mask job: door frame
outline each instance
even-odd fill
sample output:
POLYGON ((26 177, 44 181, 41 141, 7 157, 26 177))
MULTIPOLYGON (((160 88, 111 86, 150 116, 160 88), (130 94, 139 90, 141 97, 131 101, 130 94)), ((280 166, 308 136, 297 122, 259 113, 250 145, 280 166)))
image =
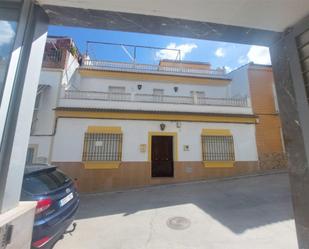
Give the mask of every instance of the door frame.
POLYGON ((178 162, 178 133, 176 132, 148 132, 148 162, 151 162, 152 148, 152 137, 155 136, 169 136, 173 137, 173 160, 174 164, 177 160, 178 162))
POLYGON ((174 155, 174 146, 173 139, 174 141, 174 136, 162 136, 158 135, 156 136, 152 136, 152 142, 151 163, 150 161, 151 167, 151 177, 154 178, 173 178, 175 174, 174 175, 175 171, 174 164, 175 166, 174 155), (167 151, 163 150, 162 151, 162 146, 168 145, 168 153, 166 154, 167 151), (155 154, 157 154, 160 158, 156 159, 155 154), (168 157, 168 161, 165 161, 166 157, 168 157), (157 143, 153 143, 156 139, 157 143), (158 154, 155 152, 159 152, 158 154))

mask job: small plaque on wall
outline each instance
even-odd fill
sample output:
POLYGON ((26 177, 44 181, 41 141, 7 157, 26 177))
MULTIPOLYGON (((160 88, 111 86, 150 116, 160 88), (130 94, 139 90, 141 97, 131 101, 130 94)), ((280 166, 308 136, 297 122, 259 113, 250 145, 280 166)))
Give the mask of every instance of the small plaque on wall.
POLYGON ((102 147, 103 145, 103 141, 95 141, 95 146, 98 147, 102 147))
POLYGON ((145 153, 146 151, 146 144, 140 144, 140 152, 145 153))
POLYGON ((183 148, 184 151, 189 151, 190 150, 189 145, 184 145, 183 148))

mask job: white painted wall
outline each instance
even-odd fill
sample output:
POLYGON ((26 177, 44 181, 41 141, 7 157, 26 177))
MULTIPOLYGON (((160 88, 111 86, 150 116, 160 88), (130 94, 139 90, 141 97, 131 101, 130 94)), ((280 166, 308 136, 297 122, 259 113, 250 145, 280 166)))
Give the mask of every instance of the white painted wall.
POLYGON ((66 68, 62 69, 42 68, 39 83, 50 86, 44 90, 41 94, 38 114, 34 129, 30 137, 29 145, 35 145, 37 149, 35 161, 38 162, 48 161, 50 154, 50 149, 52 141, 55 125, 56 118, 55 115, 54 110, 58 105, 59 98, 62 90, 67 87, 69 87, 71 80, 75 75, 76 69, 79 65, 75 57, 68 53, 66 64, 66 68))
POLYGON ((34 162, 48 162, 50 151, 52 136, 54 130, 55 120, 54 108, 56 108, 58 100, 58 96, 61 86, 61 82, 63 75, 63 70, 59 69, 52 69, 42 68, 40 76, 40 84, 50 85, 44 90, 41 95, 38 114, 36 123, 29 140, 29 145, 35 145, 37 150, 35 155, 34 162))
POLYGON ((146 144, 148 147, 148 131, 160 131, 160 124, 165 122, 166 126, 165 132, 178 132, 178 147, 179 161, 202 161, 201 148, 201 132, 203 128, 218 129, 229 129, 233 135, 234 139, 235 153, 236 161, 258 161, 255 134, 255 124, 237 124, 215 123, 187 122, 181 122, 181 128, 176 128, 176 122, 148 121, 120 120, 79 119, 72 119, 66 118, 58 120, 58 126, 53 148, 52 161, 58 162, 82 161, 82 155, 84 134, 89 126, 121 126, 123 133, 123 161, 147 161, 148 157, 147 152, 143 153, 139 151, 140 144, 146 144), (183 151, 183 145, 189 145, 190 151, 183 151))
POLYGON ((44 135, 52 133, 54 128, 54 123, 55 117, 53 109, 56 108, 58 99, 58 94, 63 73, 62 74, 62 70, 56 69, 42 69, 40 76, 40 84, 45 84, 50 86, 43 91, 40 99, 38 115, 38 120, 35 125, 34 134, 44 134, 44 135))
MULTIPOLYGON (((110 86, 124 87, 127 93, 136 94, 153 94, 154 89, 164 89, 164 95, 177 96, 191 96, 191 92, 194 91, 204 92, 206 97, 211 98, 227 98, 231 97, 231 87, 228 85, 208 85, 190 84, 190 81, 186 84, 179 84, 167 82, 143 81, 138 81, 119 79, 113 79, 81 76, 77 70, 75 74, 72 78, 70 85, 70 90, 101 92, 108 92, 110 86), (142 84, 142 89, 139 91, 137 85, 142 84), (178 90, 176 93, 173 87, 178 86, 178 90)), ((248 107, 241 107, 221 106, 218 103, 216 106, 202 105, 175 104, 155 103, 150 103, 130 102, 104 101, 100 100, 64 99, 64 92, 63 92, 59 101, 59 107, 75 107, 105 109, 135 110, 154 111, 192 112, 196 113, 200 112, 205 113, 221 113, 244 114, 252 114, 252 110, 250 102, 248 107)), ((244 80, 239 87, 245 86, 244 88, 248 89, 248 81, 244 80)), ((244 79, 237 79, 237 83, 242 80, 244 79)), ((243 97, 249 94, 242 94, 243 97)))
POLYGON ((42 95, 40 99, 38 117, 38 121, 35 126, 34 135, 48 135, 53 133, 55 119, 54 110, 58 105, 59 98, 62 90, 67 87, 75 76, 76 69, 79 65, 75 57, 69 53, 67 59, 66 64, 66 68, 62 69, 42 68, 40 76, 39 84, 49 85, 49 87, 43 91, 42 95))
POLYGON ((277 93, 275 85, 275 82, 272 82, 272 88, 273 96, 275 107, 276 112, 278 113, 280 112, 278 100, 277 93))
POLYGON ((118 79, 101 78, 91 77, 81 77, 79 82, 75 82, 75 83, 81 91, 89 91, 108 92, 108 86, 122 86, 126 88, 126 92, 130 93, 151 94, 153 93, 153 89, 164 89, 164 95, 181 96, 190 96, 190 91, 204 91, 206 96, 206 97, 221 98, 229 97, 229 91, 228 86, 223 86, 192 84, 188 81, 188 84, 181 83, 181 84, 167 82, 143 81, 138 81, 118 79), (142 84, 142 89, 138 91, 137 85, 142 84), (178 91, 176 93, 174 90, 175 85, 178 87, 178 91))
POLYGON ((52 140, 52 136, 31 136, 29 142, 29 146, 30 146, 34 145, 36 149, 35 161, 38 162, 48 162, 49 157, 50 153, 50 149, 52 140))
POLYGON ((230 91, 230 94, 232 97, 237 96, 246 96, 251 97, 250 92, 249 86, 248 69, 248 65, 243 66, 231 72, 228 76, 232 77, 232 81, 229 87, 230 91))
POLYGON ((66 63, 66 67, 64 71, 63 70, 63 75, 62 82, 61 82, 63 87, 68 87, 70 84, 71 80, 73 76, 76 72, 76 70, 79 66, 79 64, 76 58, 70 53, 68 53, 68 57, 66 63))

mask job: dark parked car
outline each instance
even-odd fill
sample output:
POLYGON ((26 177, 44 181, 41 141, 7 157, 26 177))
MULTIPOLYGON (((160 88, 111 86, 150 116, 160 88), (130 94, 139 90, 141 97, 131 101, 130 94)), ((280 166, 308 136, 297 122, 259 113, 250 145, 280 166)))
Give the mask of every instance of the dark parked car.
POLYGON ((50 248, 59 240, 73 221, 76 212, 79 204, 79 197, 73 182, 70 178, 56 168, 56 167, 44 165, 27 165, 25 169, 21 197, 21 201, 37 201, 36 213, 35 216, 32 240, 32 248, 43 248, 45 249, 50 248))

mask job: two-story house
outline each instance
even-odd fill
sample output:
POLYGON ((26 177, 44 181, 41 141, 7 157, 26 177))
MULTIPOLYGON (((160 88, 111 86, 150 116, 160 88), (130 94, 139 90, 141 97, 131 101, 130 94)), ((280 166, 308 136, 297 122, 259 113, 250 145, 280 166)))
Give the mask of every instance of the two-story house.
MULTIPOLYGON (((37 102, 32 133, 28 153, 28 162, 49 162, 58 166, 75 180, 82 192, 90 192, 123 189, 157 184, 181 182, 239 175, 253 173, 274 168, 274 164, 261 163, 262 144, 260 140, 268 140, 267 135, 261 135, 260 129, 261 117, 255 111, 256 101, 254 83, 246 74, 254 74, 253 70, 262 66, 247 66, 245 73, 235 71, 227 75, 223 69, 212 69, 210 64, 185 61, 176 61, 164 60, 157 65, 103 61, 86 58, 78 63, 76 55, 66 47, 57 60, 59 68, 44 62, 43 65, 37 102)), ((275 105, 274 91, 265 88, 265 93, 272 97, 273 105, 275 105)), ((56 46, 56 51, 60 50, 58 39, 48 41, 56 46)), ((281 136, 274 138, 278 144, 283 145, 281 136)), ((280 125, 273 127, 273 131, 280 134, 280 125)), ((53 60, 54 56, 46 54, 45 61, 53 60)), ((284 163, 279 162, 275 167, 284 167, 284 163)), ((276 152, 283 154, 283 147, 276 152)), ((267 70, 257 71, 264 75, 267 70)), ((270 82, 263 81, 267 86, 270 82)))

